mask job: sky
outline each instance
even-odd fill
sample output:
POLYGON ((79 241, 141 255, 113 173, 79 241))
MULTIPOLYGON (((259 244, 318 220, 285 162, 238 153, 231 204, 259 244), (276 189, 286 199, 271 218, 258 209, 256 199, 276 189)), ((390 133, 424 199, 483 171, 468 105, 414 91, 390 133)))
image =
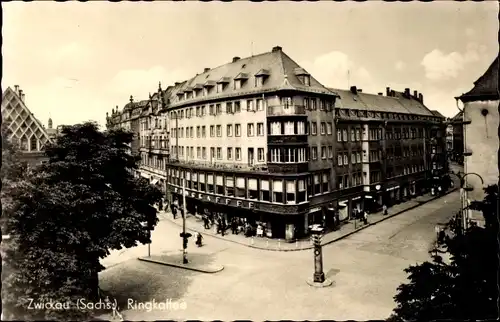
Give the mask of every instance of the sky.
POLYGON ((425 106, 450 118, 458 112, 454 98, 472 88, 475 80, 484 73, 498 53, 498 5, 496 1, 474 2, 389 3, 385 2, 268 2, 254 3, 239 1, 230 3, 212 2, 127 2, 114 3, 102 2, 75 2, 16 2, 2 3, 3 13, 3 67, 2 90, 9 86, 19 85, 26 95, 26 105, 44 125, 51 116, 55 125, 70 124, 93 120, 105 125, 105 115, 118 105, 121 110, 132 94, 135 100, 147 99, 148 94, 156 91, 160 81, 163 88, 201 73, 205 67, 214 67, 230 62, 233 56, 245 57, 269 51, 275 46, 281 46, 285 52, 325 86, 344 89, 354 85, 369 93, 385 92, 386 87, 401 91, 408 88, 422 92, 425 106))

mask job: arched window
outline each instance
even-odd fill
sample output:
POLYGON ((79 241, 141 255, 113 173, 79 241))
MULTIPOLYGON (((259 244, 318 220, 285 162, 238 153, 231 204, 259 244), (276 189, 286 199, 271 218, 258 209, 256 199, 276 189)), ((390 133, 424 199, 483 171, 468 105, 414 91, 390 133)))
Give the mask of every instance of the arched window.
POLYGON ((35 135, 33 135, 30 140, 30 151, 37 151, 37 139, 35 135))

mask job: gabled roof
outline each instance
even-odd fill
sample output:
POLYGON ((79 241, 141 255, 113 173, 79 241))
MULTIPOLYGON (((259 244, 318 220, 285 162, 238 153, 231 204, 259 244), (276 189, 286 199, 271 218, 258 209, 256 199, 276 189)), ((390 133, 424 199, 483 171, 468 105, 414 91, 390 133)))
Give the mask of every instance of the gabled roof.
POLYGON ((466 102, 480 100, 499 100, 498 83, 499 57, 497 56, 493 62, 482 76, 477 79, 474 83, 474 87, 468 92, 458 97, 462 102, 466 102))
POLYGON ((219 97, 236 96, 234 95, 245 94, 258 93, 283 89, 292 89, 330 95, 335 95, 315 79, 310 76, 310 86, 305 86, 300 80, 295 73, 296 69, 303 69, 287 55, 282 51, 280 47, 275 47, 272 51, 261 54, 240 59, 236 61, 225 64, 197 75, 183 83, 175 86, 171 93, 171 104, 174 106, 198 102, 219 97), (198 84, 204 84, 205 87, 214 85, 221 82, 231 82, 241 75, 246 74, 249 78, 263 76, 267 76, 263 86, 256 86, 253 81, 246 82, 239 89, 232 86, 228 86, 220 93, 211 93, 205 97, 199 97, 183 100, 179 100, 178 94, 183 93, 188 87, 192 87, 198 84))
POLYGON ((398 113, 419 115, 426 116, 434 116, 432 112, 420 102, 412 97, 413 98, 405 98, 401 92, 395 92, 395 97, 365 93, 359 92, 355 94, 349 90, 345 90, 330 88, 330 90, 336 93, 340 96, 340 99, 336 100, 336 107, 352 109, 365 110, 379 112, 398 113))
POLYGON ((439 112, 440 111, 435 110, 431 110, 432 114, 437 117, 439 117, 445 119, 446 117, 439 112))

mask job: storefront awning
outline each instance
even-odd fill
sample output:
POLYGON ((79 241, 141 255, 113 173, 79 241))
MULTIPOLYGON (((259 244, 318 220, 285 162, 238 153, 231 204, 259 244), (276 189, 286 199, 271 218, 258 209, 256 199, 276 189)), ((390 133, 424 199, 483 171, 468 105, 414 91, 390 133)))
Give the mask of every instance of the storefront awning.
POLYGON ((365 195, 365 199, 373 199, 373 197, 369 195, 365 195))
POLYGON ((338 205, 340 207, 347 207, 347 206, 346 202, 339 202, 338 205))
POLYGON ((309 210, 309 214, 316 212, 321 211, 321 208, 319 207, 315 207, 317 208, 313 208, 309 210))
POLYGON ((157 179, 153 179, 151 182, 152 185, 156 185, 157 184, 159 180, 157 179))

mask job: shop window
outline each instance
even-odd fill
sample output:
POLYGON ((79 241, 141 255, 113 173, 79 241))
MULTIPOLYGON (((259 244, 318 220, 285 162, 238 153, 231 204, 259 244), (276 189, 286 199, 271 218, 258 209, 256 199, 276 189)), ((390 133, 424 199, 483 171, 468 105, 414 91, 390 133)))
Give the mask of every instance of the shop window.
POLYGON ((191 180, 191 174, 190 172, 186 172, 186 188, 192 189, 191 180))
POLYGON ((261 180, 261 185, 260 189, 261 199, 263 201, 270 201, 269 182, 268 180, 261 180))
POLYGON ((246 198, 246 191, 245 182, 245 178, 237 177, 236 180, 236 197, 242 198, 246 198))
POLYGON ((224 195, 223 177, 221 176, 216 176, 216 194, 223 195, 224 195))
POLYGON ((286 181, 286 200, 287 204, 295 204, 296 202, 296 192, 295 181, 286 181))
POLYGON ((193 173, 192 176, 192 182, 193 188, 194 190, 198 190, 198 175, 197 173, 193 173))
POLYGON ((226 187, 226 195, 232 197, 234 196, 234 178, 229 176, 225 178, 226 180, 225 189, 226 187))
POLYGON ((205 175, 204 173, 200 173, 199 176, 199 191, 204 192, 206 192, 205 175))
POLYGON ((306 189, 305 180, 298 180, 298 188, 297 199, 297 203, 305 202, 307 200, 306 197, 306 189))
POLYGON ((208 174, 207 177, 207 184, 208 192, 213 194, 214 192, 214 181, 213 176, 212 174, 208 174))
POLYGON ((248 181, 248 198, 254 200, 258 200, 258 194, 257 179, 249 178, 248 181))
POLYGON ((281 180, 273 180, 273 202, 278 203, 282 203, 284 202, 283 193, 283 181, 281 180))
POLYGON ((328 174, 323 174, 322 177, 322 193, 327 193, 329 190, 329 185, 328 174))

